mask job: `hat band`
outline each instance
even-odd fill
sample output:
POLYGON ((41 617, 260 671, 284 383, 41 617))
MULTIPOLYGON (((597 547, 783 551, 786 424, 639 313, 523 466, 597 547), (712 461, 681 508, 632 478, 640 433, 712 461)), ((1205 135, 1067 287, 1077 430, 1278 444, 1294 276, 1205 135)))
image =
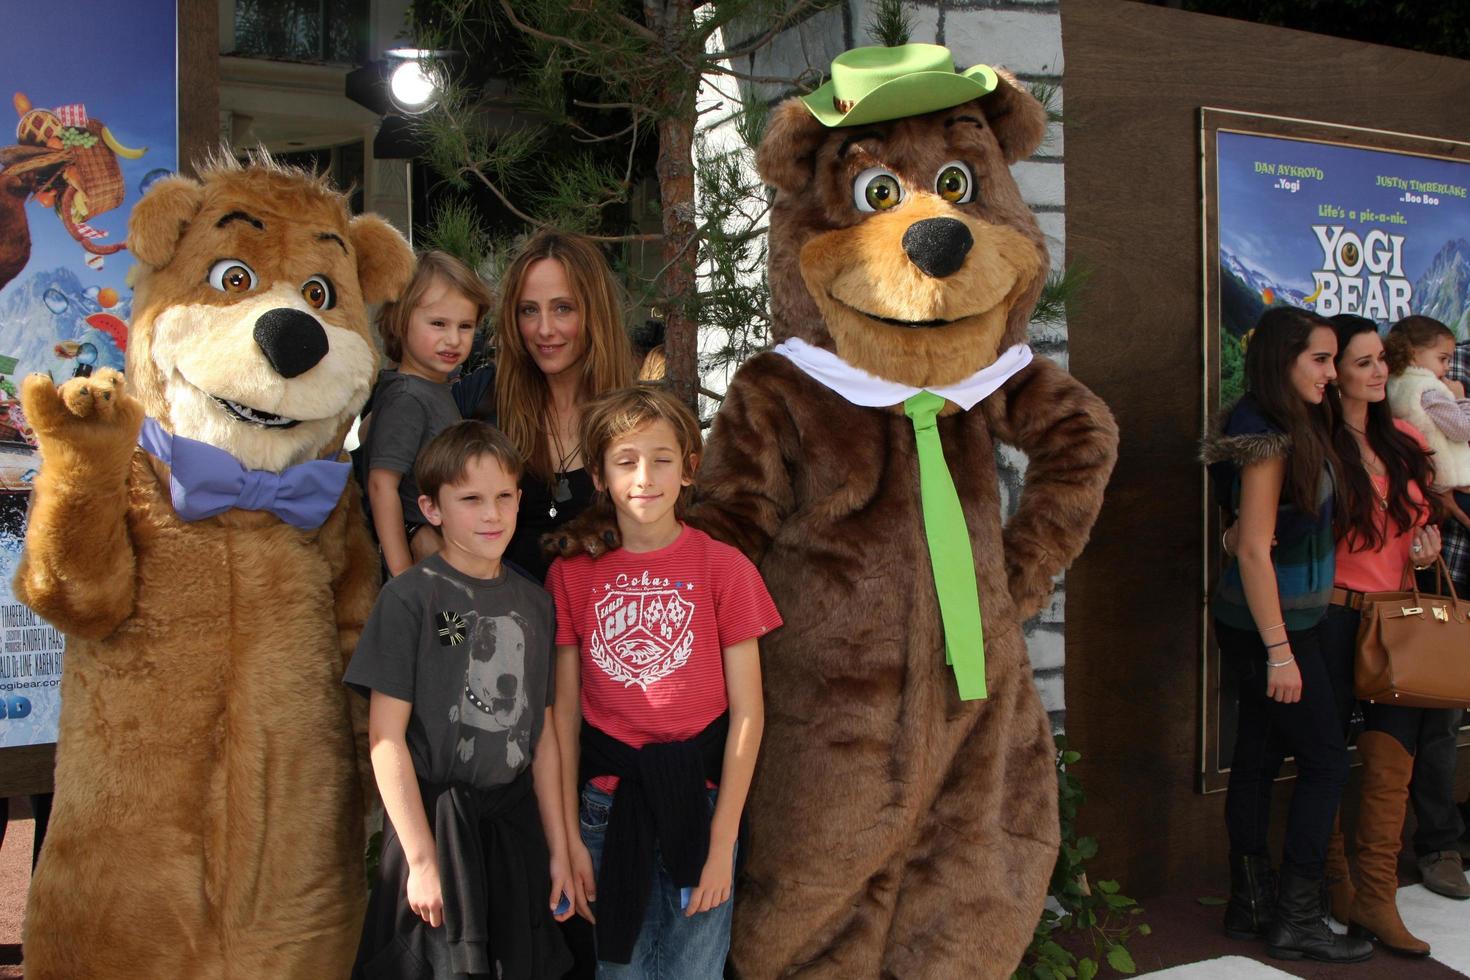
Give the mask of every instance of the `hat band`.
POLYGON ((841 99, 834 96, 832 101, 835 109, 839 112, 845 114, 851 111, 856 103, 852 100, 841 99))

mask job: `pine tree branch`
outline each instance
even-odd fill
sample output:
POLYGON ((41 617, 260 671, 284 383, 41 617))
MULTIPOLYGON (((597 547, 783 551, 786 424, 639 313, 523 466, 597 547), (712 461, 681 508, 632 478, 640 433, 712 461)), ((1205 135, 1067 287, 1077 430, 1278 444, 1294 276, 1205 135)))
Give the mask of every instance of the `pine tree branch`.
POLYGON ((797 77, 788 77, 759 75, 742 72, 711 61, 704 66, 705 72, 728 76, 738 80, 756 84, 772 84, 793 87, 800 85, 802 77, 813 70, 809 68, 797 77))
POLYGON ((576 107, 600 110, 630 110, 636 114, 645 112, 645 108, 642 104, 629 102, 618 102, 614 103, 587 101, 573 98, 572 103, 576 107))
MULTIPOLYGON (((466 167, 463 171, 473 174, 514 216, 538 229, 552 227, 551 223, 535 218, 517 207, 495 182, 476 167, 466 167)), ((596 242, 615 243, 644 242, 662 240, 663 233, 640 233, 635 234, 611 236, 591 234, 583 235, 588 239, 596 242)), ((604 206, 614 202, 608 201, 599 206, 604 206)))
POLYGON ((642 37, 651 43, 662 45, 664 41, 656 32, 644 25, 622 14, 613 13, 611 16, 614 21, 621 24, 634 34, 642 37))
MULTIPOLYGON (((752 54, 767 45, 802 14, 809 10, 814 10, 829 6, 827 0, 801 0, 777 18, 769 29, 754 39, 738 47, 716 52, 708 55, 712 60, 726 61, 752 54)), ((713 32, 714 27, 719 25, 709 26, 709 33, 713 32)))
POLYGON ((500 0, 499 5, 511 24, 523 33, 547 42, 563 46, 587 56, 591 58, 591 51, 571 38, 552 34, 542 31, 520 20, 516 14, 509 0, 500 0))
POLYGON ((636 119, 627 126, 617 132, 603 135, 596 134, 570 119, 564 123, 570 128, 576 130, 585 135, 572 134, 573 141, 583 144, 594 144, 618 139, 636 130, 638 123, 636 119))

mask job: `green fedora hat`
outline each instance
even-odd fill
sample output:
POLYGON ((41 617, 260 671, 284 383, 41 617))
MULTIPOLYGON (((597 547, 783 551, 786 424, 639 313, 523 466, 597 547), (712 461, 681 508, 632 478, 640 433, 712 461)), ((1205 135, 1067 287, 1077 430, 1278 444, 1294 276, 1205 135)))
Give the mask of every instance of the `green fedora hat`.
POLYGON ((935 44, 912 43, 893 47, 877 46, 859 47, 838 55, 831 64, 831 80, 802 99, 814 116, 826 127, 847 127, 918 115, 958 105, 995 91, 999 79, 990 66, 976 64, 962 73, 956 72, 950 50, 935 44))

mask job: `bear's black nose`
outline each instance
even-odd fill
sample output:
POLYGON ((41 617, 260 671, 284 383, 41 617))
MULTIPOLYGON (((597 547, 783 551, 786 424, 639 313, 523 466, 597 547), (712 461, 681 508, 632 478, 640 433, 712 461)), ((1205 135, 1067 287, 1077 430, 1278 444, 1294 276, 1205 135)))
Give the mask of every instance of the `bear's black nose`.
POLYGON ((934 278, 945 278, 960 268, 973 244, 972 235, 964 223, 954 218, 937 217, 917 221, 908 228, 902 237, 902 247, 912 262, 927 275, 934 278))
POLYGON ((275 308, 267 311, 258 317, 252 335, 273 368, 284 378, 293 378, 306 372, 322 360, 329 351, 328 339, 320 323, 312 316, 299 310, 288 308, 275 308))

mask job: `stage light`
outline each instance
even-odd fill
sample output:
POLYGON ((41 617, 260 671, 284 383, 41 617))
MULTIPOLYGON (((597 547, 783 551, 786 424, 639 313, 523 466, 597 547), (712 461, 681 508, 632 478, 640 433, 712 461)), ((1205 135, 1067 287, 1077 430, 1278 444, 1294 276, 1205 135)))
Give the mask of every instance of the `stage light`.
POLYGON ((438 86, 433 74, 419 60, 405 60, 393 68, 389 83, 390 96, 396 107, 406 113, 421 113, 433 105, 438 95, 438 86))

